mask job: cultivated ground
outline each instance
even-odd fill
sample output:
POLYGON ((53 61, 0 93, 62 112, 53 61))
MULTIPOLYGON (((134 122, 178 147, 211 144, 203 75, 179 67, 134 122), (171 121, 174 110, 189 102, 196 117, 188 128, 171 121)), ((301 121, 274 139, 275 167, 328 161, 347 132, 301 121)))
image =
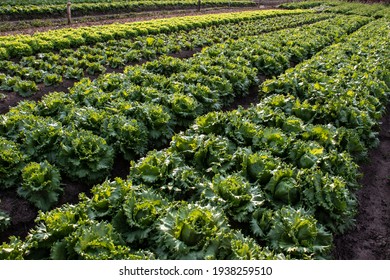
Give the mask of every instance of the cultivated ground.
MULTIPOLYGON (((359 203, 359 213, 356 220, 356 228, 345 234, 335 238, 335 247, 333 255, 334 259, 390 259, 390 130, 390 105, 387 114, 383 117, 380 133, 380 145, 369 153, 369 161, 361 165, 362 179, 361 178, 362 189, 357 192, 359 203)), ((38 212, 36 208, 24 199, 19 198, 14 190, 0 192, 0 208, 11 215, 12 224, 7 231, 0 233, 0 242, 7 241, 9 236, 14 235, 23 237, 34 224, 34 220, 38 212)), ((77 203, 79 191, 88 194, 90 186, 83 183, 75 183, 65 179, 65 191, 59 203, 77 203)), ((115 173, 111 174, 112 177, 126 177, 129 169, 129 163, 119 157, 113 169, 115 173)), ((29 99, 38 100, 46 93, 52 91, 66 91, 74 82, 66 80, 61 86, 47 87, 29 99)), ((238 105, 247 106, 258 101, 257 90, 254 88, 249 96, 236 101, 234 105, 224 109, 228 110, 236 108, 238 105)), ((7 98, 0 102, 0 113, 7 113, 9 106, 15 106, 22 98, 15 94, 9 94, 7 98)), ((164 12, 159 14, 143 16, 136 18, 121 18, 120 22, 139 20, 145 20, 164 16, 164 12)), ((21 30, 20 32, 31 34, 38 31, 43 31, 54 27, 41 27, 21 30)), ((185 15, 189 14, 194 15, 199 12, 188 12, 167 13, 165 16, 185 15)), ((227 10, 208 10, 203 13, 222 12, 229 12, 241 10, 236 8, 227 10)), ((175 55, 183 58, 192 56, 193 52, 185 52, 175 55)), ((78 26, 91 24, 83 22, 74 25, 78 26)), ((102 22, 111 24, 114 19, 102 22)))

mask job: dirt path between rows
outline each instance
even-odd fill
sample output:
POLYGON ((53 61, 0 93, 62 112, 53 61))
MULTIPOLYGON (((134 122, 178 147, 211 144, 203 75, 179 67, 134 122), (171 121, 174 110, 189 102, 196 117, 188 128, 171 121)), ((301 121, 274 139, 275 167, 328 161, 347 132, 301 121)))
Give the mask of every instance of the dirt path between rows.
POLYGON ((368 154, 370 161, 361 165, 361 171, 363 175, 360 183, 364 186, 356 193, 359 203, 359 212, 356 221, 356 228, 343 235, 335 238, 335 245, 334 258, 348 260, 390 260, 390 106, 389 104, 387 113, 382 120, 382 124, 379 136, 380 142, 379 146, 368 154))

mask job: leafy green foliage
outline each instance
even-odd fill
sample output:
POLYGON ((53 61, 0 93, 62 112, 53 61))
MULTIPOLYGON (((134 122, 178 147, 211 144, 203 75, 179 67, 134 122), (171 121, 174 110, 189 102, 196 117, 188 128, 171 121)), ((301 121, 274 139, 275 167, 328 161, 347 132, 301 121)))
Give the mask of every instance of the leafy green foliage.
POLYGON ((231 240, 231 255, 227 258, 234 260, 279 260, 287 258, 282 254, 276 254, 267 248, 262 248, 254 239, 245 236, 239 232, 235 232, 231 240))
POLYGON ((196 199, 204 186, 205 182, 199 171, 185 162, 180 154, 175 151, 164 152, 160 151, 152 151, 144 158, 136 164, 132 163, 130 170, 130 178, 136 183, 141 185, 153 187, 160 190, 175 200, 183 200, 196 199))
POLYGON ((332 248, 332 243, 333 239, 331 234, 324 229, 308 212, 302 209, 295 209, 291 207, 284 207, 273 213, 271 228, 266 237, 270 240, 271 248, 277 252, 281 252, 293 258, 302 259, 319 259, 327 257, 327 256, 332 248))
POLYGON ((9 215, 5 212, 1 210, 0 211, 0 232, 1 232, 8 228, 11 224, 11 219, 9 215))
POLYGON ((271 198, 270 200, 275 203, 280 203, 292 205, 296 204, 300 199, 300 190, 301 186, 298 183, 295 177, 296 177, 294 170, 288 167, 282 167, 274 172, 270 180, 265 187, 266 192, 271 198))
POLYGON ((20 178, 20 172, 24 165, 25 157, 19 148, 17 144, 2 137, 0 137, 0 183, 2 187, 7 188, 12 187, 20 178))
POLYGON ((126 242, 134 244, 134 246, 143 246, 148 245, 152 248, 154 246, 151 240, 157 233, 157 229, 159 218, 163 216, 169 204, 167 199, 166 199, 157 192, 152 190, 139 188, 131 191, 127 194, 123 203, 114 220, 113 224, 121 230, 122 234, 125 238, 126 242))
POLYGON ((105 178, 109 173, 113 165, 114 155, 113 148, 107 145, 107 142, 102 138, 93 134, 89 131, 82 130, 78 131, 75 130, 65 131, 62 138, 57 159, 58 163, 69 176, 74 179, 85 179, 92 183, 105 178))
POLYGON ((248 220, 255 209, 263 204, 265 199, 263 194, 257 186, 253 186, 243 177, 238 174, 234 174, 224 177, 217 174, 213 179, 210 188, 206 188, 204 192, 204 197, 212 203, 221 208, 224 209, 225 213, 232 219, 239 222, 244 222, 248 220))
POLYGON ((125 246, 123 241, 120 236, 111 225, 105 222, 92 222, 81 226, 72 234, 61 241, 54 244, 52 251, 52 257, 55 259, 73 259, 94 260, 133 259, 131 260, 144 259, 152 256, 149 254, 144 254, 141 252, 132 252, 129 247, 125 246))
POLYGON ((191 204, 184 203, 171 207, 166 211, 166 215, 160 219, 159 231, 156 240, 157 244, 161 244, 158 249, 158 257, 162 259, 218 259, 225 258, 229 251, 230 246, 228 237, 229 229, 226 218, 221 210, 208 206, 201 206, 197 204, 191 204))
POLYGON ((280 160, 274 157, 268 152, 264 151, 259 152, 250 154, 247 159, 244 166, 248 177, 252 182, 254 181, 259 183, 263 185, 267 184, 272 177, 274 171, 278 168, 280 164, 280 160))
POLYGON ((9 239, 8 243, 4 243, 0 245, 0 259, 3 260, 23 260, 28 250, 26 244, 22 239, 18 237, 13 236, 9 239))
POLYGON ((13 90, 19 94, 23 97, 27 97, 31 96, 37 92, 38 91, 38 87, 34 81, 25 81, 21 80, 17 82, 16 82, 14 86, 13 85, 13 90))
POLYGON ((33 203, 36 207, 44 211, 49 210, 58 200, 59 195, 64 191, 60 185, 61 176, 59 170, 48 162, 44 161, 39 163, 31 162, 24 167, 22 171, 22 177, 23 181, 21 185, 18 189, 18 194, 25 198, 29 201, 33 203))
POLYGON ((47 160, 60 166, 63 173, 72 179, 95 183, 90 196, 81 193, 79 203, 39 213, 36 227, 32 229, 24 241, 14 238, 0 247, 2 258, 59 259, 318 259, 330 257, 332 236, 351 228, 356 210, 356 199, 352 193, 359 187, 356 159, 364 158, 368 149, 376 146, 379 121, 388 103, 390 79, 389 73, 388 22, 367 17, 314 13, 302 13, 292 18, 273 12, 257 15, 201 18, 131 24, 131 28, 112 28, 75 34, 65 31, 65 37, 42 40, 39 34, 26 43, 22 36, 9 45, 0 39, 0 46, 12 57, 10 50, 20 43, 28 45, 34 53, 43 48, 74 47, 87 42, 90 46, 22 58, 20 64, 9 61, 0 62, 1 89, 10 91, 22 78, 43 82, 46 74, 69 75, 65 65, 95 74, 105 70, 105 66, 119 67, 129 62, 155 58, 159 55, 202 47, 202 52, 184 60, 165 56, 146 64, 127 67, 123 74, 107 74, 95 80, 84 79, 70 89, 69 94, 55 93, 43 98, 41 102, 22 102, 0 118, 0 132, 9 145, 27 155, 23 162, 47 160), (254 89, 262 75, 278 75, 283 74, 262 84, 259 105, 227 112, 210 112, 231 104, 234 97, 247 94, 254 89), (121 152, 127 160, 132 160, 128 179, 103 180, 112 170, 113 156, 121 152), (185 130, 196 117, 195 123, 187 130, 172 136, 175 128, 185 130), (266 21, 259 21, 257 17, 274 16, 266 21), (291 26, 302 26, 294 29, 283 29, 291 26))
POLYGON ((310 174, 301 174, 303 180, 302 184, 303 188, 303 197, 302 199, 307 209, 312 209, 317 220, 333 232, 342 233, 347 229, 354 225, 356 212, 357 202, 355 196, 348 190, 348 186, 342 177, 334 177, 319 171, 317 171, 310 174))

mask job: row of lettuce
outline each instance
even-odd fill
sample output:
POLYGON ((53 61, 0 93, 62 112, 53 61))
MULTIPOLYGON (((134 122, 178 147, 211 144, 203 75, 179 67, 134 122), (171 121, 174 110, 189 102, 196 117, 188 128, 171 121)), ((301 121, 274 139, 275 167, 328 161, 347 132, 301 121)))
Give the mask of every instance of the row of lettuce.
MULTIPOLYGON (((0 4, 1 5, 19 6, 28 5, 39 5, 56 4, 60 4, 64 3, 64 0, 3 0, 0 4)), ((73 0, 72 3, 99 3, 103 2, 107 3, 120 2, 129 1, 127 2, 134 1, 138 1, 136 0, 73 0)))
MULTIPOLYGON (((28 155, 30 162, 21 172, 31 179, 31 169, 47 170, 66 165, 62 171, 75 178, 93 180, 107 169, 107 148, 111 137, 128 124, 140 123, 139 98, 148 98, 155 107, 180 97, 178 120, 184 127, 199 115, 193 126, 185 132, 174 135, 167 149, 150 151, 145 157, 132 162, 128 180, 108 180, 94 187, 90 198, 83 195, 77 205, 67 205, 39 215, 36 226, 24 241, 16 237, 1 246, 1 258, 106 259, 150 258, 165 259, 224 259, 327 258, 332 248, 332 234, 342 232, 352 225, 357 202, 352 192, 357 188, 358 169, 355 160, 363 157, 376 138, 374 131, 388 101, 389 77, 388 22, 383 20, 370 23, 345 40, 345 35, 367 23, 370 19, 359 17, 338 17, 304 27, 234 40, 207 48, 199 55, 184 61, 165 57, 141 66, 129 67, 123 75, 113 74, 93 82, 83 81, 70 92, 69 98, 60 94, 50 95, 39 103, 25 102, 12 110, 2 118, 2 146, 12 145, 13 154, 28 155), (197 96, 195 86, 187 93, 184 88, 191 88, 191 84, 180 84, 176 79, 190 78, 202 87, 223 86, 223 92, 247 93, 258 72, 277 75, 289 67, 289 61, 301 62, 334 41, 341 41, 281 76, 263 84, 261 93, 268 96, 258 106, 226 113, 212 112, 202 116, 208 110, 199 110, 206 105, 216 108, 215 103, 229 100, 229 94, 218 100, 209 99, 210 93, 197 96), (113 115, 113 121, 124 120, 116 130, 113 123, 103 131, 99 131, 105 120, 98 117, 106 112, 106 118, 113 115), (42 136, 40 127, 58 128, 62 133, 42 136), (306 91, 304 97, 298 90, 308 77, 306 91), (29 151, 27 143, 41 151, 29 151), (146 88, 148 92, 142 95, 140 90, 146 88), (72 125, 60 121, 68 119, 72 125), (94 112, 88 116, 82 113, 94 112), (140 86, 136 92, 134 86, 140 86)), ((133 154, 142 150, 136 143, 143 144, 144 140, 116 146, 118 150, 134 148, 133 154)), ((162 142, 172 136, 152 135, 164 122, 149 130, 152 142, 162 142)), ((132 128, 130 136, 141 135, 132 128)), ((50 198, 46 192, 40 192, 41 197, 50 198)))
POLYGON ((134 38, 138 36, 173 32, 180 31, 188 31, 197 28, 205 28, 211 26, 216 26, 223 25, 228 23, 241 22, 281 15, 302 13, 304 11, 296 10, 291 11, 273 10, 259 11, 192 16, 168 18, 149 21, 125 23, 123 24, 113 24, 101 26, 95 26, 76 28, 69 28, 38 33, 31 35, 13 35, 0 37, 0 56, 2 59, 20 57, 37 54, 44 52, 59 51, 64 48, 74 48, 99 42, 106 42, 110 40, 127 39, 134 38))
MULTIPOLYGON (((192 0, 141 0, 137 1, 114 1, 112 2, 102 1, 95 3, 73 3, 71 6, 72 16, 81 16, 94 15, 104 13, 123 13, 162 9, 192 8, 196 9, 198 5, 198 1, 192 0)), ((59 4, 52 4, 50 3, 38 5, 22 5, 18 6, 12 5, 0 5, 0 20, 28 19, 62 17, 66 17, 67 1, 64 1, 59 4)), ((203 8, 214 7, 252 7, 257 5, 254 1, 246 0, 204 0, 200 2, 203 8)))
POLYGON ((63 79, 79 80, 86 75, 96 75, 104 73, 108 67, 113 69, 120 68, 133 63, 154 59, 161 55, 178 53, 203 47, 231 39, 236 39, 240 37, 259 34, 289 27, 297 26, 323 20, 333 16, 329 14, 320 15, 308 13, 306 14, 273 16, 262 19, 256 19, 252 21, 242 22, 204 28, 198 28, 188 31, 180 31, 164 34, 141 36, 131 39, 113 40, 103 43, 98 43, 92 46, 83 46, 75 50, 64 44, 63 49, 58 53, 41 53, 37 55, 23 57, 17 62, 6 60, 0 61, 0 89, 4 91, 13 91, 25 97, 35 94, 39 89, 38 84, 43 83, 47 86, 63 83, 63 79))
POLYGON ((288 9, 313 9, 320 12, 327 12, 344 14, 351 15, 357 15, 368 16, 376 18, 389 17, 390 15, 390 6, 382 3, 373 4, 369 5, 361 3, 355 3, 343 1, 325 0, 323 1, 308 1, 290 2, 280 5, 281 8, 288 9))

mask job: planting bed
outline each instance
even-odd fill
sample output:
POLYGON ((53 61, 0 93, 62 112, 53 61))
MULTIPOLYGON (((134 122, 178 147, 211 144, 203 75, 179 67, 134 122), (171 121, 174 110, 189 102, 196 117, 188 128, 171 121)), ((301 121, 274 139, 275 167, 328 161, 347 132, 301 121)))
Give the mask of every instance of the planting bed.
POLYGON ((389 144, 390 48, 389 9, 385 6, 318 2, 289 4, 286 10, 253 11, 166 19, 74 29, 0 38, 1 99, 0 104, 0 224, 0 259, 340 259, 389 259, 389 144))

